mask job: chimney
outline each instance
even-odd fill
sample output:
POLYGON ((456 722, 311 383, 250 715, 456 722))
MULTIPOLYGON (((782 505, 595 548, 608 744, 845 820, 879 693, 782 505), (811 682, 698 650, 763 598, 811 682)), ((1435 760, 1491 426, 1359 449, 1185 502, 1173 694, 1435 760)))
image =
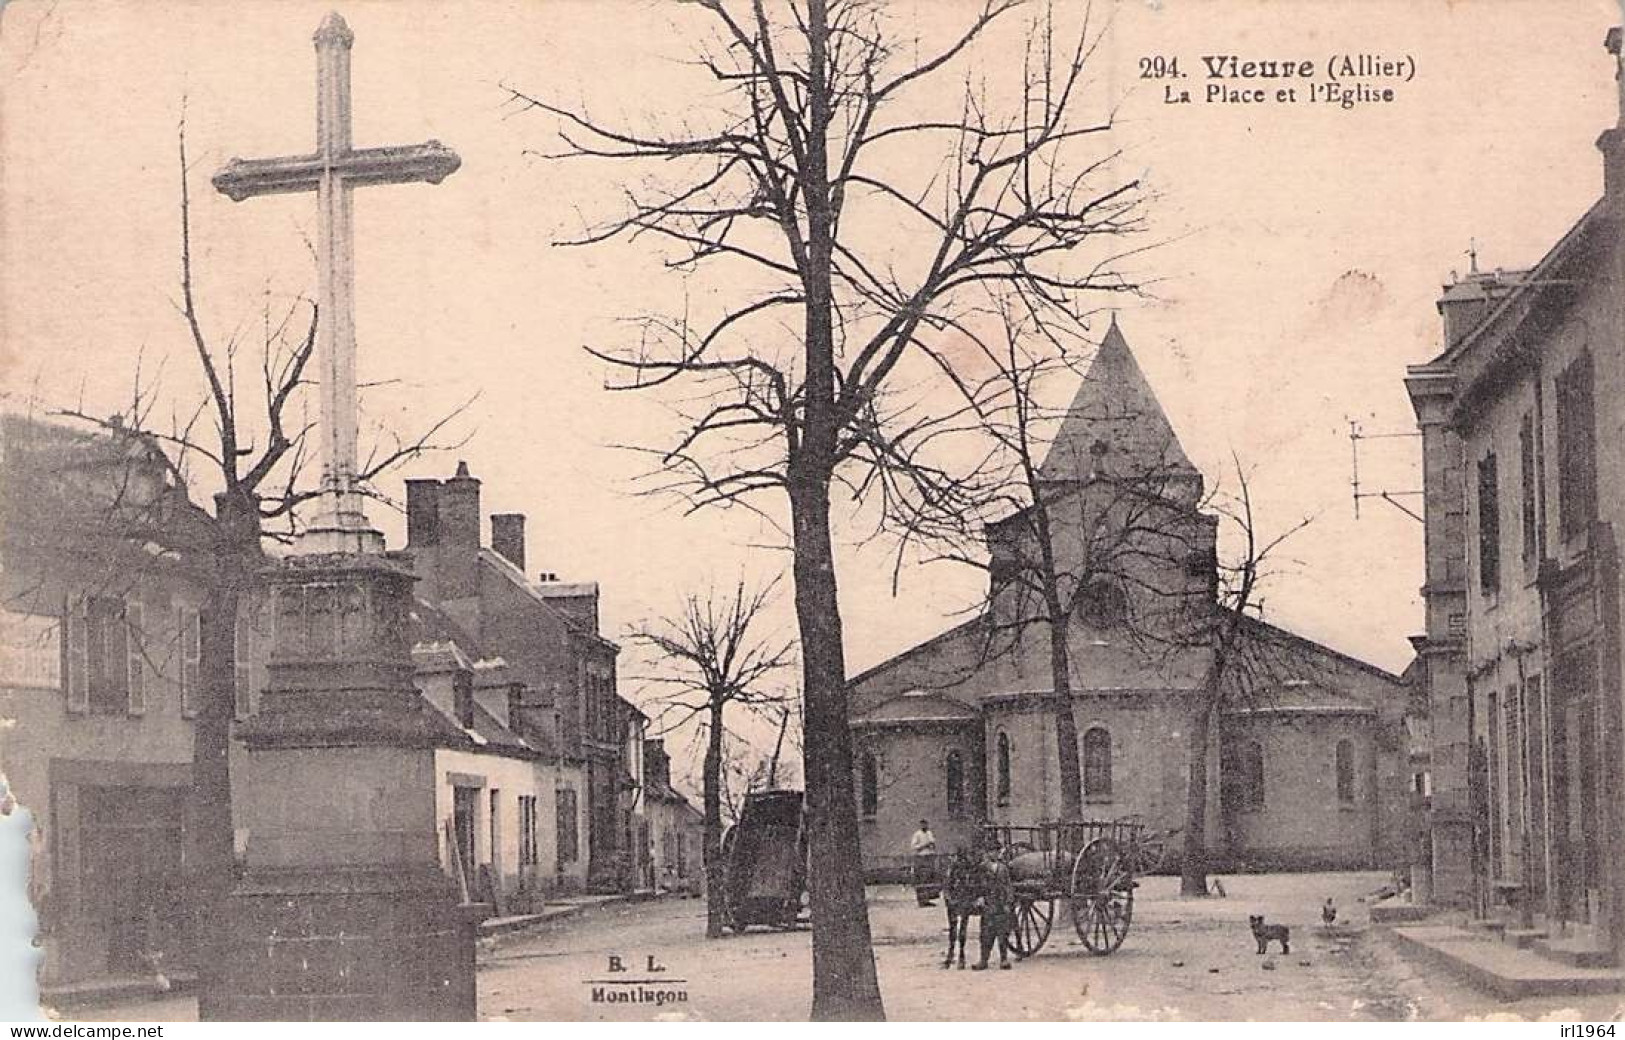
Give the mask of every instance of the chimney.
POLYGON ((439 532, 439 493, 442 482, 432 479, 412 479, 406 481, 407 538, 409 550, 431 547, 437 544, 439 532))
POLYGON ((470 475, 466 462, 459 461, 455 475, 444 482, 438 490, 438 543, 441 547, 440 594, 445 599, 459 599, 477 595, 481 527, 480 512, 480 481, 470 475))
POLYGON ((525 515, 517 513, 507 513, 491 515, 491 548, 523 572, 525 568, 525 515))
POLYGON ((1443 320, 1444 341, 1447 348, 1453 347, 1485 318, 1499 301, 1514 289, 1525 271, 1501 271, 1484 272, 1477 270, 1476 247, 1468 252, 1472 257, 1472 264, 1466 276, 1458 279, 1452 271, 1452 283, 1444 287, 1436 305, 1443 320))
POLYGON ((480 481, 470 475, 466 462, 459 461, 455 475, 443 483, 438 494, 439 539, 446 545, 459 548, 478 548, 480 544, 480 481))

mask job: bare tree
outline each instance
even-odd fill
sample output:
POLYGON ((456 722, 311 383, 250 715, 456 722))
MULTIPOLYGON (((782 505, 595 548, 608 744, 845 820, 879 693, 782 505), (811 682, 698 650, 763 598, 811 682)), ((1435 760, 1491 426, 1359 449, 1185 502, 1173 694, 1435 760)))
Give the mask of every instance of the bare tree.
POLYGON ((1021 0, 984 0, 960 33, 933 50, 897 37, 885 6, 866 0, 696 0, 716 44, 701 51, 696 68, 720 90, 714 107, 677 118, 681 131, 664 133, 622 128, 517 89, 514 102, 554 118, 562 144, 549 157, 628 164, 658 172, 654 186, 628 191, 628 211, 572 241, 578 245, 625 237, 653 243, 674 272, 716 279, 715 310, 643 318, 636 345, 592 353, 630 376, 620 387, 644 389, 682 382, 700 403, 676 442, 657 449, 663 468, 694 506, 752 504, 763 491, 787 500, 803 678, 806 784, 812 834, 813 1018, 882 1018, 859 858, 842 630, 832 538, 832 490, 844 485, 857 500, 953 494, 953 481, 918 454, 932 420, 907 394, 913 375, 928 375, 919 347, 956 329, 967 296, 1001 284, 1036 315, 1069 319, 1096 293, 1129 291, 1112 239, 1138 220, 1136 182, 1114 177, 1109 156, 1086 146, 1112 126, 1109 118, 1080 125, 1084 73, 1099 37, 1085 23, 1072 45, 1056 48, 1052 21, 1036 19, 1022 60, 992 63, 991 72, 1010 78, 1003 94, 967 65, 979 47, 1021 0))
POLYGON ((1187 738, 1188 773, 1186 814, 1181 862, 1181 895, 1191 897, 1208 896, 1206 811, 1213 729, 1225 707, 1246 705, 1257 700, 1266 690, 1298 675, 1305 666, 1283 632, 1257 623, 1251 614, 1260 609, 1259 591, 1270 561, 1283 544, 1313 520, 1306 516, 1272 536, 1262 535, 1257 526, 1249 481, 1241 463, 1234 462, 1237 490, 1233 498, 1219 506, 1220 517, 1232 528, 1237 543, 1229 559, 1218 563, 1215 604, 1202 635, 1211 655, 1198 687, 1187 738))
POLYGON ((704 860, 707 888, 707 938, 718 938, 724 933, 723 866, 721 851, 727 711, 730 705, 761 712, 784 703, 784 695, 765 688, 764 683, 794 661, 792 643, 758 635, 761 613, 770 601, 774 583, 753 591, 741 580, 727 598, 712 589, 703 596, 687 595, 680 615, 634 631, 630 638, 653 653, 657 669, 644 681, 662 688, 654 721, 665 732, 701 716, 707 741, 702 774, 704 830, 704 860))
MULTIPOLYGON (((223 345, 210 341, 195 290, 188 167, 184 119, 178 137, 180 173, 180 258, 178 310, 207 391, 201 403, 161 414, 166 399, 159 381, 144 383, 139 370, 127 409, 115 416, 96 416, 82 406, 55 410, 57 416, 86 424, 115 443, 142 447, 142 461, 162 466, 181 495, 197 481, 217 488, 206 524, 175 525, 173 504, 164 497, 141 504, 126 496, 96 517, 101 537, 151 546, 159 556, 186 561, 201 593, 198 626, 199 691, 193 723, 194 758, 187 831, 198 961, 200 1017, 208 1019, 224 978, 229 897, 236 871, 229 756, 237 665, 237 624, 268 563, 264 542, 292 543, 299 530, 298 508, 323 493, 310 474, 308 443, 316 424, 306 416, 307 368, 316 350, 316 306, 301 297, 280 308, 264 307, 257 355, 243 347, 240 328, 223 345), (239 387, 239 374, 252 366, 258 367, 252 390, 239 387)), ((459 446, 435 441, 467 408, 468 401, 410 440, 386 435, 372 446, 358 479, 362 494, 387 501, 376 489, 377 479, 413 456, 459 446)))

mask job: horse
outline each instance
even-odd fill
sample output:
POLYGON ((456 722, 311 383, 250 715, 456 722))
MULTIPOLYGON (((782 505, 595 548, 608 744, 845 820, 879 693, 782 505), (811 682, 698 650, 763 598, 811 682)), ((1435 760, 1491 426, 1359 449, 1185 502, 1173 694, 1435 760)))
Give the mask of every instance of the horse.
POLYGON ((984 881, 981 865, 975 856, 965 849, 957 849, 951 857, 941 890, 948 919, 948 946, 946 955, 941 966, 946 970, 954 965, 957 950, 957 965, 960 970, 965 968, 965 947, 970 917, 982 914, 984 881))

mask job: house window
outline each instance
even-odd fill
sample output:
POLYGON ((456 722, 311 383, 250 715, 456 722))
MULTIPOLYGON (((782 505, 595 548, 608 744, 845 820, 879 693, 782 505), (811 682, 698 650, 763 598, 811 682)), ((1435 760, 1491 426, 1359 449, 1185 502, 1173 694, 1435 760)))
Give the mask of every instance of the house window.
POLYGON ((199 611, 183 607, 177 610, 177 622, 180 634, 180 677, 182 714, 186 717, 194 717, 198 712, 202 702, 200 667, 200 648, 201 640, 199 611))
POLYGON ((476 891, 475 857, 476 825, 479 792, 477 788, 461 786, 453 786, 453 835, 457 844, 452 851, 457 863, 464 892, 470 894, 476 891))
POLYGON ((1011 746, 1007 734, 1001 731, 997 736, 996 757, 996 802, 1001 806, 1009 804, 1011 792, 1011 746))
POLYGON ((145 708, 145 651, 142 637, 140 604, 115 597, 91 597, 79 602, 69 611, 66 647, 68 680, 67 703, 69 710, 102 714, 140 714, 145 708))
POLYGON ((562 788, 557 791, 556 820, 556 829, 558 845, 557 861, 560 868, 575 862, 579 856, 577 819, 578 821, 577 794, 573 788, 562 788))
POLYGON ((537 831, 537 810, 536 797, 532 795, 520 795, 518 799, 519 829, 519 864, 521 868, 534 867, 538 862, 537 831))
POLYGON ((959 750, 948 751, 945 762, 946 796, 947 811, 952 816, 961 814, 964 810, 964 775, 963 758, 959 750))
POLYGON ((1352 805, 1355 801, 1355 767, 1353 742, 1345 739, 1337 742, 1335 750, 1335 768, 1337 795, 1339 802, 1352 805))
POLYGON ((1555 380, 1557 423, 1558 485, 1561 534, 1567 540, 1586 530, 1595 517, 1595 457, 1593 383, 1592 362, 1589 355, 1583 355, 1567 367, 1555 380))
POLYGON ((1500 547, 1497 457, 1492 451, 1479 461, 1477 475, 1477 495, 1479 546, 1479 575, 1481 591, 1486 594, 1498 592, 1500 573, 1500 547))
POLYGON ((862 817, 871 818, 876 815, 878 807, 878 766, 873 753, 864 752, 860 759, 860 809, 862 817))
POLYGON ((252 669, 255 650, 255 626, 257 610, 253 602, 245 597, 235 624, 234 639, 234 668, 233 683, 235 716, 240 719, 248 717, 252 712, 252 669))
POLYGON ((1099 726, 1088 729, 1083 738, 1083 783, 1085 797, 1097 799, 1109 799, 1112 794, 1112 782, 1111 737, 1108 730, 1099 726))
POLYGON ((1522 543, 1522 560, 1526 574, 1532 574, 1538 558, 1537 507, 1537 490, 1534 431, 1532 418, 1526 414, 1520 425, 1520 464, 1521 496, 1520 507, 1522 543))

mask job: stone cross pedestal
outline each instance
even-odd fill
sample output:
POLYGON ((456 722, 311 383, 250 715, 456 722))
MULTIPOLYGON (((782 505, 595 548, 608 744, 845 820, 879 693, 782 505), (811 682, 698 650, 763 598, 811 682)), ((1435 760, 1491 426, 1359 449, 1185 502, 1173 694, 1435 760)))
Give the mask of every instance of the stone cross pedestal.
POLYGON ((353 35, 336 13, 314 35, 318 59, 318 146, 314 155, 230 162, 213 180, 231 198, 314 190, 320 205, 319 343, 324 461, 322 507, 294 555, 265 574, 275 624, 260 711, 235 730, 248 752, 233 768, 235 826, 248 830, 246 869, 233 891, 224 985, 199 994, 199 1017, 208 1020, 471 1020, 474 1016, 474 921, 440 864, 435 751, 459 735, 416 691, 406 629, 413 579, 409 568, 383 554, 383 538, 367 524, 357 486, 351 194, 356 185, 441 180, 459 167, 457 156, 436 142, 399 148, 355 149, 351 147, 349 65, 353 35))
POLYGON ((295 557, 267 573, 276 634, 260 711, 238 729, 249 753, 233 777, 237 824, 249 830, 246 870, 234 890, 226 993, 200 995, 200 1017, 224 1020, 468 1020, 474 1019, 474 919, 439 864, 435 748, 447 741, 449 723, 429 709, 414 688, 405 628, 412 576, 402 564, 383 556, 295 557))

